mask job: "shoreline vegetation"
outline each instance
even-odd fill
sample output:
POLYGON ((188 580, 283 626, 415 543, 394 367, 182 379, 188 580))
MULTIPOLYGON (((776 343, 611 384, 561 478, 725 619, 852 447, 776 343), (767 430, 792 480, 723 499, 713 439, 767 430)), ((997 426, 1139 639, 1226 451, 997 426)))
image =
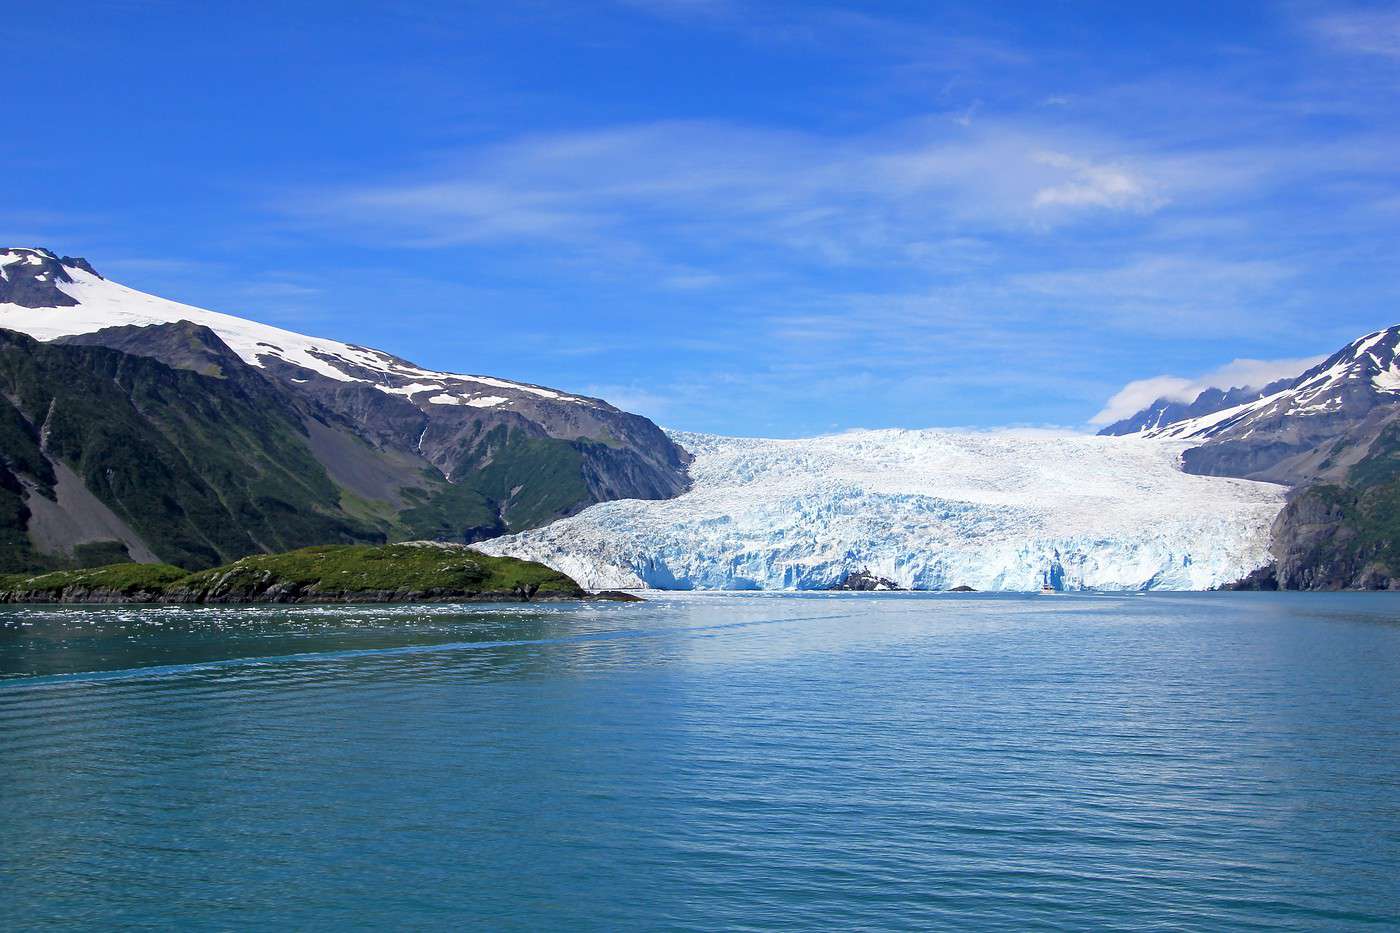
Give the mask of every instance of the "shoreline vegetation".
POLYGON ((0 603, 173 604, 324 603, 416 603, 583 600, 638 601, 638 596, 612 591, 592 595, 566 575, 535 562, 483 554, 465 545, 427 541, 385 545, 336 545, 309 547, 277 554, 253 555, 209 570, 191 571, 167 564, 122 563, 87 569, 0 576, 0 603))

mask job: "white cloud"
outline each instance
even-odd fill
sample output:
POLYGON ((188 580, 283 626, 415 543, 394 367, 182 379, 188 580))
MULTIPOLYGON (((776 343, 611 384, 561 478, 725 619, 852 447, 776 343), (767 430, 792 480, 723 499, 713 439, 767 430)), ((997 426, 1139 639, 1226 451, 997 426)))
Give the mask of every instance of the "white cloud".
POLYGON ((1325 356, 1271 360, 1237 359, 1205 375, 1192 379, 1169 375, 1162 375, 1130 382, 1108 400, 1103 409, 1090 419, 1090 425, 1105 425, 1127 418, 1161 398, 1177 402, 1191 402, 1207 389, 1261 388, 1279 379, 1298 375, 1323 360, 1325 356))
POLYGON ((1034 154, 1034 161, 1070 173, 1070 180, 1038 190, 1032 201, 1037 208, 1054 207, 1097 207, 1109 209, 1148 212, 1158 209, 1166 203, 1166 198, 1152 190, 1149 182, 1124 167, 1106 164, 1096 164, 1061 153, 1047 151, 1034 154))

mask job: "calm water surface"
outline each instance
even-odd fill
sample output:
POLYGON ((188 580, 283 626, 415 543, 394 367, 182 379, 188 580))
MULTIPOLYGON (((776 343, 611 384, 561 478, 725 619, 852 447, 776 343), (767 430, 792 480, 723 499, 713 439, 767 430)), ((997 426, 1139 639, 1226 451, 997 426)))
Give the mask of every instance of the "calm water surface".
POLYGON ((1381 594, 1223 594, 1037 597, 826 594, 661 596, 645 604, 568 606, 0 610, 0 927, 169 925, 184 928, 447 928, 468 923, 505 929, 928 928, 1382 929, 1400 926, 1400 597, 1381 594))

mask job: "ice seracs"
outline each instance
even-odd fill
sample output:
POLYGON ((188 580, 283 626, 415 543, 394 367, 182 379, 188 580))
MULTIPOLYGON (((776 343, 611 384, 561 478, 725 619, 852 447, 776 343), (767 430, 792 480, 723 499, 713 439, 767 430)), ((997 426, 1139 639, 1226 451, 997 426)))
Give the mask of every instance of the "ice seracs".
POLYGON ((1045 580, 1062 590, 1204 589, 1231 581, 1268 562, 1269 525, 1283 504, 1283 486, 1184 474, 1178 461, 1185 444, 1169 440, 1032 431, 985 432, 882 430, 796 440, 772 440, 675 433, 671 437, 694 454, 691 491, 668 501, 623 500, 600 504, 541 529, 484 543, 483 550, 541 561, 594 588, 815 589, 836 585, 850 573, 864 570, 913 589, 1039 590, 1045 580))

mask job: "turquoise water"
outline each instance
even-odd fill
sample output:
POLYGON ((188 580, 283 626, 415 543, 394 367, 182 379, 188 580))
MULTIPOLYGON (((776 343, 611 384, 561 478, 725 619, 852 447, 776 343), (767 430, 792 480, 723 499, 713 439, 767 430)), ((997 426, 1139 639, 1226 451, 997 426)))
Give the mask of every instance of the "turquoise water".
POLYGON ((449 928, 469 923, 504 929, 929 928, 1394 929, 1400 916, 1400 598, 1381 594, 1222 594, 1035 597, 829 594, 665 595, 643 605, 0 610, 0 927, 168 925, 184 928, 449 928))

